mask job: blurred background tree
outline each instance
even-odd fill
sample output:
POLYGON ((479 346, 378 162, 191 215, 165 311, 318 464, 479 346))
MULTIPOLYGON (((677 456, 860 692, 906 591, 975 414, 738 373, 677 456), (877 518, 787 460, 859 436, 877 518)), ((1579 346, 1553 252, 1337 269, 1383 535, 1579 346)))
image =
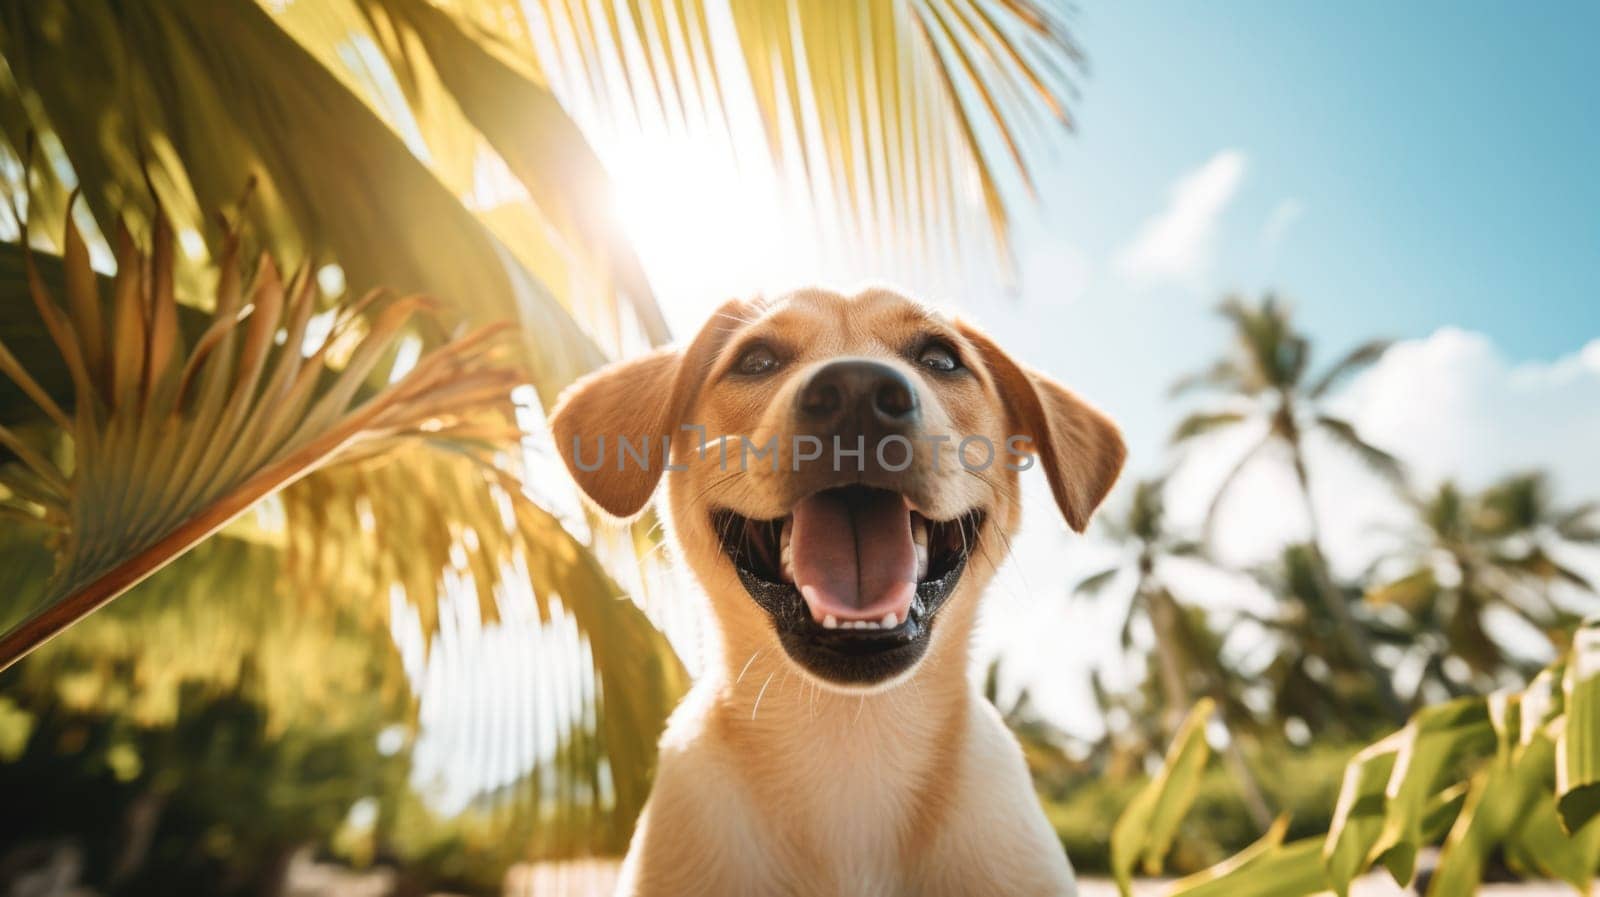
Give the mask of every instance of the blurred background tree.
POLYGON ((1207 518, 1208 533, 1219 507, 1242 472, 1273 446, 1285 448, 1300 492, 1310 536, 1306 544, 1311 573, 1339 637, 1347 643, 1348 654, 1366 667, 1385 711, 1396 725, 1404 719, 1404 708, 1376 663, 1370 644, 1348 602, 1333 583, 1323 552, 1306 459, 1304 436, 1307 431, 1320 432, 1351 451, 1378 474, 1396 480, 1402 474, 1398 460, 1363 440, 1351 425, 1318 407, 1334 386, 1381 355, 1389 343, 1377 340, 1357 347, 1313 380, 1310 373, 1311 341, 1294 328, 1288 308, 1270 293, 1254 305, 1236 296, 1224 300, 1217 310, 1231 324, 1234 342, 1227 355, 1208 368, 1180 379, 1172 389, 1177 396, 1197 389, 1219 394, 1217 407, 1196 412, 1183 419, 1174 431, 1173 442, 1184 443, 1225 428, 1253 426, 1263 432, 1243 454, 1218 487, 1207 518))
MULTIPOLYGON (((1261 809, 1286 813, 1293 824, 1273 836, 1284 843, 1338 829, 1334 785, 1356 751, 1394 729, 1391 706, 1406 712, 1452 698, 1470 698, 1527 687, 1546 661, 1529 652, 1529 634, 1559 657, 1567 651, 1582 618, 1600 607, 1593 584, 1577 569, 1575 553, 1594 548, 1600 511, 1593 502, 1564 507, 1555 502, 1544 474, 1514 473, 1470 495, 1446 480, 1424 498, 1405 498, 1414 515, 1408 525, 1385 534, 1390 544, 1353 582, 1335 578, 1319 547, 1302 436, 1309 430, 1323 431, 1406 497, 1417 491, 1391 456, 1367 444, 1355 428, 1326 412, 1312 410, 1342 378, 1381 356, 1384 340, 1362 344, 1313 381, 1306 377, 1311 340, 1292 328, 1289 307, 1273 295, 1254 303, 1231 297, 1221 307, 1236 340, 1223 361, 1177 384, 1177 395, 1202 387, 1223 391, 1217 405, 1187 415, 1175 430, 1174 441, 1188 452, 1208 450, 1200 437, 1225 428, 1255 426, 1249 448, 1228 470, 1196 533, 1172 527, 1165 515, 1166 480, 1135 483, 1125 509, 1100 516, 1096 525, 1128 558, 1077 583, 1073 594, 1127 603, 1122 647, 1139 673, 1119 692, 1095 676, 1107 729, 1099 743, 1067 757, 1100 777, 1080 773, 1048 800, 1054 821, 1080 869, 1103 870, 1112 865, 1106 818, 1130 806, 1196 699, 1211 699, 1217 708, 1212 743, 1224 748, 1223 763, 1191 784, 1193 807, 1171 843, 1165 869, 1192 874, 1252 845, 1267 827, 1261 809), (1287 545, 1273 561, 1233 572, 1254 582, 1271 600, 1270 612, 1185 602, 1181 596, 1196 580, 1180 567, 1204 558, 1220 505, 1242 472, 1275 443, 1285 449, 1306 506, 1311 541, 1287 545), (1128 637, 1133 624, 1146 626, 1154 639, 1148 646, 1128 637), (1110 586, 1120 581, 1134 586, 1126 600, 1110 586), (1414 683, 1402 699, 1393 685, 1404 678, 1414 683), (1223 633, 1252 632, 1230 646, 1223 633)), ((1488 851, 1455 863, 1488 864, 1493 874, 1508 872, 1488 851)), ((1284 867, 1249 881, 1289 885, 1284 867)), ((1452 815, 1429 836, 1441 840, 1452 815)), ((1548 830, 1538 837, 1563 850, 1548 830)), ((1542 866, 1525 862, 1519 870, 1538 873, 1542 866)))
POLYGON ((1441 482, 1430 495, 1409 501, 1416 514, 1416 526, 1399 538, 1397 547, 1376 559, 1375 583, 1365 596, 1370 604, 1403 610, 1414 648, 1424 654, 1426 675, 1419 683, 1419 690, 1431 684, 1439 695, 1457 696, 1484 692, 1523 681, 1537 671, 1537 663, 1492 634, 1497 613, 1520 620, 1559 650, 1582 615, 1552 598, 1550 585, 1560 582, 1593 594, 1594 586, 1586 577, 1558 559, 1566 549, 1600 544, 1593 502, 1570 508, 1554 508, 1545 476, 1536 472, 1511 475, 1475 495, 1465 495, 1454 482, 1441 482))

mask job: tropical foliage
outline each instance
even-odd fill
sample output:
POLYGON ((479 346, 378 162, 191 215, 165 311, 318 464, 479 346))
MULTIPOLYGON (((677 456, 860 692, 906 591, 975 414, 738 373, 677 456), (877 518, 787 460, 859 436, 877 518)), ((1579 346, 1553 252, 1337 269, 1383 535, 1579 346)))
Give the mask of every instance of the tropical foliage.
MULTIPOLYGON (((1372 866, 1382 866, 1402 887, 1413 882, 1420 850, 1443 837, 1443 850, 1425 890, 1428 895, 1455 897, 1474 893, 1492 856, 1498 851, 1513 868, 1525 874, 1557 878, 1587 892, 1600 864, 1600 746, 1596 743, 1600 700, 1600 618, 1580 627, 1565 658, 1539 674, 1526 690, 1459 699, 1419 711, 1404 728, 1359 752, 1348 766, 1327 836, 1284 843, 1288 817, 1279 819, 1256 844, 1227 861, 1173 884, 1172 897, 1219 894, 1298 897, 1330 890, 1347 895, 1352 881, 1372 866)), ((1134 799, 1113 832, 1112 867, 1126 895, 1136 859, 1148 873, 1158 871, 1178 823, 1193 796, 1208 750, 1203 727, 1211 707, 1201 704, 1176 739, 1158 776, 1134 799)))
POLYGON ((1491 634, 1489 621, 1497 611, 1520 620, 1558 646, 1577 621, 1574 612, 1551 598, 1551 587, 1557 583, 1594 593, 1594 584, 1561 559, 1563 547, 1600 545, 1600 528, 1593 503, 1565 509, 1552 506, 1550 485, 1540 473, 1510 475, 1478 495, 1466 494, 1454 483, 1442 482, 1429 497, 1411 500, 1419 525, 1391 552, 1376 561, 1378 568, 1393 571, 1367 592, 1367 601, 1376 606, 1395 606, 1404 611, 1412 629, 1420 634, 1416 646, 1426 652, 1429 677, 1451 694, 1494 689, 1507 669, 1530 675, 1528 663, 1491 634))
POLYGON ((269 892, 291 848, 320 844, 353 861, 398 856, 420 886, 491 890, 510 861, 619 851, 650 783, 654 740, 687 675, 655 618, 649 520, 619 539, 582 517, 537 450, 541 410, 571 380, 617 354, 671 338, 644 271, 613 217, 608 177, 573 109, 599 109, 610 122, 651 117, 707 134, 751 128, 821 223, 885 254, 969 245, 974 231, 1003 252, 1008 203, 1028 187, 1030 159, 1064 133, 1080 55, 1057 8, 1029 1, 802 3, 780 16, 767 3, 533 4, 415 0, 184 0, 155 4, 44 0, 0 12, 0 167, 11 216, 0 227, 0 513, 6 515, 0 627, 0 668, 39 648, 0 677, 0 762, 24 820, 16 850, 47 849, 75 823, 46 809, 71 777, 106 810, 104 830, 87 839, 89 879, 122 892, 269 892), (435 797, 452 755, 485 758, 465 787, 466 807, 435 797), (133 592, 40 648, 42 641, 130 587, 133 592), (249 782, 227 775, 228 758, 263 771, 249 782), (533 661, 505 651, 515 638, 540 648, 533 661), (190 780, 214 785, 203 799, 173 786, 190 780), (754 96, 755 116, 740 118, 737 96, 754 96))
POLYGON ((270 257, 264 257, 248 281, 240 274, 237 233, 226 234, 214 305, 192 348, 182 336, 173 279, 174 237, 163 219, 156 218, 151 253, 138 252, 126 231, 118 231, 117 276, 103 297, 82 237, 69 219, 64 240, 65 308, 56 302, 23 248, 34 309, 60 354, 73 386, 70 404, 56 402, 1 343, 0 366, 49 421, 34 441, 0 426, 0 440, 21 462, 0 470, 1 502, 16 517, 45 524, 56 547, 57 567, 40 600, 40 611, 0 638, 0 669, 147 576, 260 500, 321 467, 366 452, 382 452, 384 441, 427 432, 432 438, 505 437, 505 414, 518 373, 494 358, 496 328, 480 328, 423 355, 386 385, 362 397, 363 386, 424 300, 372 293, 331 319, 320 335, 307 333, 315 311, 314 284, 306 267, 284 281, 270 257), (68 472, 49 455, 70 457, 68 472))
MULTIPOLYGON (((1399 731, 1353 752, 1338 800, 1328 808, 1309 807, 1273 785, 1246 795, 1285 813, 1269 827, 1254 805, 1260 841, 1173 886, 1172 894, 1345 894, 1356 876, 1379 864, 1404 885, 1414 877, 1421 848, 1443 843, 1439 866, 1425 870, 1427 894, 1471 894, 1487 868, 1501 864, 1523 875, 1559 877, 1583 889, 1600 863, 1600 825, 1593 825, 1594 621, 1580 627, 1581 608, 1594 606, 1594 585, 1574 566, 1575 553, 1596 545, 1596 505, 1558 506, 1547 479, 1536 472, 1511 475, 1472 494, 1447 481, 1417 499, 1391 457, 1365 443, 1352 425, 1303 408, 1328 396, 1331 384, 1379 356, 1383 342, 1365 344, 1303 388, 1309 341, 1293 329, 1287 306, 1270 296, 1255 305, 1231 298, 1222 309, 1236 340, 1234 353, 1182 387, 1201 383, 1225 389, 1231 407, 1194 413, 1177 429, 1177 440, 1195 450, 1195 438, 1217 428, 1243 426, 1260 414, 1255 446, 1224 476, 1200 536, 1209 534, 1222 495, 1273 440, 1286 452, 1311 516, 1308 464, 1300 433, 1318 426, 1397 486, 1397 500, 1416 513, 1356 583, 1335 580, 1323 556, 1314 516, 1310 542, 1286 545, 1274 561, 1246 570, 1274 604, 1267 614, 1224 607, 1178 615, 1183 590, 1171 577, 1171 559, 1209 554, 1166 521, 1163 481, 1136 484, 1125 514, 1111 517, 1103 532, 1125 546, 1134 571, 1128 623, 1148 626, 1154 646, 1123 645, 1148 661, 1149 671, 1131 695, 1102 695, 1103 705, 1127 707, 1130 724, 1106 733, 1104 743, 1151 751, 1145 719, 1185 720, 1161 726, 1172 745, 1148 784, 1124 798, 1105 860, 1124 888, 1136 870, 1156 874, 1170 853, 1185 870, 1227 836, 1213 804, 1198 832, 1182 822, 1183 811, 1201 794, 1213 742, 1223 747, 1226 773, 1246 784, 1302 753, 1312 733, 1322 747, 1358 743, 1385 732, 1386 686, 1408 675, 1413 683, 1402 704, 1415 712, 1399 731), (1244 624, 1259 633, 1246 657, 1227 650, 1220 635, 1244 624), (1530 658, 1529 634, 1565 656, 1543 672, 1530 658), (1325 838, 1305 830, 1320 818, 1328 824, 1325 838)), ((1103 593, 1119 578, 1115 567, 1089 577, 1076 590, 1103 593)), ((1093 769, 1126 770, 1129 764, 1103 760, 1093 769)), ((1058 815, 1065 833, 1077 825, 1058 815)))

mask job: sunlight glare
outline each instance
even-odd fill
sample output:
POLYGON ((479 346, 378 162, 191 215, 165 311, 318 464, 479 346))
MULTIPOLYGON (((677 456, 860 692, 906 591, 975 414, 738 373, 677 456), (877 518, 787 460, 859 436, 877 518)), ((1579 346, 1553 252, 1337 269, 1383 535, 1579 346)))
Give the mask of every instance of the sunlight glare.
POLYGON ((770 171, 743 171, 723 141, 680 133, 613 142, 609 167, 614 179, 614 205, 618 220, 637 251, 676 333, 692 332, 712 308, 725 299, 770 288, 775 281, 798 274, 804 240, 790 225, 798 216, 784 215, 782 199, 770 171))

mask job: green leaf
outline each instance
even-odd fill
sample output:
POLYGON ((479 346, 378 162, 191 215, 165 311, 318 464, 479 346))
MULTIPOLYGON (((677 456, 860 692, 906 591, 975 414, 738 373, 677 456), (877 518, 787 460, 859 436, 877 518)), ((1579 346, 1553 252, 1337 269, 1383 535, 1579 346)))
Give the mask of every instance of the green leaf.
POLYGON ((1365 597, 1367 602, 1377 605, 1397 605, 1412 615, 1420 615, 1436 598, 1439 590, 1432 568, 1425 567, 1393 581, 1368 590, 1365 597))
POLYGON ((1580 832, 1600 811, 1600 617, 1590 617, 1575 633, 1563 683, 1566 719, 1557 743, 1556 774, 1557 807, 1565 830, 1570 833, 1580 832))
POLYGON ((1347 377, 1375 363, 1388 349, 1392 344, 1391 340, 1379 339, 1366 342, 1354 348, 1333 365, 1307 391, 1312 398, 1320 398, 1326 395, 1333 387, 1347 377))
POLYGON ((1194 706, 1176 734, 1161 769, 1130 803, 1115 823, 1111 836, 1111 860, 1112 872, 1124 897, 1130 894, 1133 868, 1139 862, 1150 875, 1158 872, 1163 858, 1170 848, 1172 840, 1198 789, 1199 779, 1209 757, 1209 748, 1205 736, 1206 726, 1215 707, 1213 700, 1203 699, 1194 706))
POLYGON ((1247 419, 1241 412, 1224 412, 1210 413, 1200 412, 1187 416, 1174 430, 1171 440, 1175 445, 1220 429, 1238 424, 1247 419))
MULTIPOLYGON (((1 497, 24 493, 54 534, 57 568, 38 610, 14 628, 0 633, 0 670, 156 571, 265 497, 328 465, 390 442, 474 426, 510 412, 509 393, 522 378, 496 347, 497 328, 481 328, 420 356, 416 366, 375 394, 364 394, 367 379, 424 301, 376 294, 354 304, 374 310, 366 321, 357 307, 342 307, 340 320, 309 347, 305 329, 314 309, 315 283, 307 267, 285 282, 266 256, 242 292, 236 235, 229 231, 219 268, 212 324, 192 346, 181 334, 172 269, 175 235, 158 216, 152 250, 146 255, 119 232, 118 270, 108 305, 119 320, 146 320, 148 327, 120 327, 112 339, 91 345, 92 333, 63 311, 25 256, 31 299, 73 383, 74 415, 55 437, 71 439, 70 467, 36 452, 1 424, 0 439, 24 464, 0 466, 1 497), (331 359, 336 342, 349 347, 337 364, 331 359), (357 319, 365 320, 364 333, 351 332, 357 319)), ((75 306, 105 305, 85 252, 64 259, 65 282, 81 291, 75 306)), ((82 245, 70 218, 64 245, 82 245)), ((9 375, 27 382, 26 370, 9 375)))
POLYGON ((201 212, 229 208, 253 177, 260 184, 246 214, 254 234, 281 260, 339 263, 352 296, 378 286, 439 297, 448 312, 442 330, 460 322, 515 321, 523 326, 528 374, 548 403, 573 379, 599 365, 605 357, 539 279, 533 277, 382 120, 258 5, 247 0, 178 0, 155 4, 47 0, 6 8, 0 47, 21 88, 37 93, 35 129, 57 134, 97 221, 113 223, 129 197, 146 195, 147 172, 178 232, 192 229, 218 252, 216 233, 201 212), (262 72, 271 72, 271 90, 263 89, 262 72), (141 157, 139 148, 160 149, 141 157))
POLYGON ((1520 854, 1525 864, 1531 864, 1530 872, 1555 878, 1570 884, 1581 893, 1586 893, 1596 870, 1600 865, 1600 824, 1589 824, 1570 835, 1557 812, 1555 800, 1550 793, 1542 793, 1524 818, 1508 848, 1520 854))
POLYGON ((1344 420, 1323 414, 1317 416, 1317 423, 1320 430, 1353 454, 1373 472, 1396 486, 1404 485, 1405 470, 1402 462, 1393 455, 1375 446, 1363 439, 1353 425, 1344 420))
POLYGON ((602 165, 552 91, 489 51, 487 38, 471 33, 450 15, 425 0, 366 0, 411 26, 442 81, 467 118, 490 143, 529 192, 541 212, 564 237, 563 246, 571 253, 598 255, 596 266, 609 272, 621 294, 628 299, 650 341, 657 344, 669 341, 667 326, 655 302, 640 263, 609 212, 610 186, 602 165))
POLYGON ((1387 801, 1383 828, 1369 854, 1369 861, 1382 862, 1400 885, 1407 885, 1414 875, 1416 854, 1426 843, 1423 828, 1431 797, 1441 789, 1441 780, 1455 764, 1491 754, 1497 743, 1485 704, 1481 699, 1465 698, 1421 710, 1399 734, 1398 751, 1386 790, 1387 801))
POLYGON ((1428 892, 1436 897, 1450 897, 1473 893, 1481 880, 1483 868, 1494 849, 1522 826, 1525 815, 1549 786, 1553 745, 1548 737, 1537 735, 1508 759, 1499 759, 1472 776, 1466 800, 1446 840, 1428 892))
POLYGON ((1085 578, 1074 587, 1072 594, 1092 598, 1098 596, 1117 576, 1122 570, 1118 567, 1113 567, 1098 572, 1085 578))
POLYGON ((1365 871, 1370 850, 1383 830, 1387 800, 1386 790, 1399 750, 1402 733, 1397 733, 1359 752, 1348 764, 1322 853, 1330 884, 1341 897, 1348 894, 1349 883, 1365 871))
POLYGON ((1262 838, 1230 859, 1174 883, 1167 897, 1304 897, 1324 891, 1327 885, 1321 858, 1321 839, 1309 838, 1284 845, 1282 841, 1289 821, 1287 816, 1279 818, 1262 838))

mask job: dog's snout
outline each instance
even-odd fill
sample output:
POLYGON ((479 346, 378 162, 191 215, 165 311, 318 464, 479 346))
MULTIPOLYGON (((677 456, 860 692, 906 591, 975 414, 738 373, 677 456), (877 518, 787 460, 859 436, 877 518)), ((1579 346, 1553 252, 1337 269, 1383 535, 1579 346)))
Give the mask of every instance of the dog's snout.
POLYGON ((842 359, 827 364, 813 373, 798 395, 797 404, 800 415, 814 426, 824 429, 835 429, 850 422, 853 416, 857 425, 870 423, 898 430, 915 425, 921 415, 914 387, 905 375, 887 364, 863 359, 842 359))

